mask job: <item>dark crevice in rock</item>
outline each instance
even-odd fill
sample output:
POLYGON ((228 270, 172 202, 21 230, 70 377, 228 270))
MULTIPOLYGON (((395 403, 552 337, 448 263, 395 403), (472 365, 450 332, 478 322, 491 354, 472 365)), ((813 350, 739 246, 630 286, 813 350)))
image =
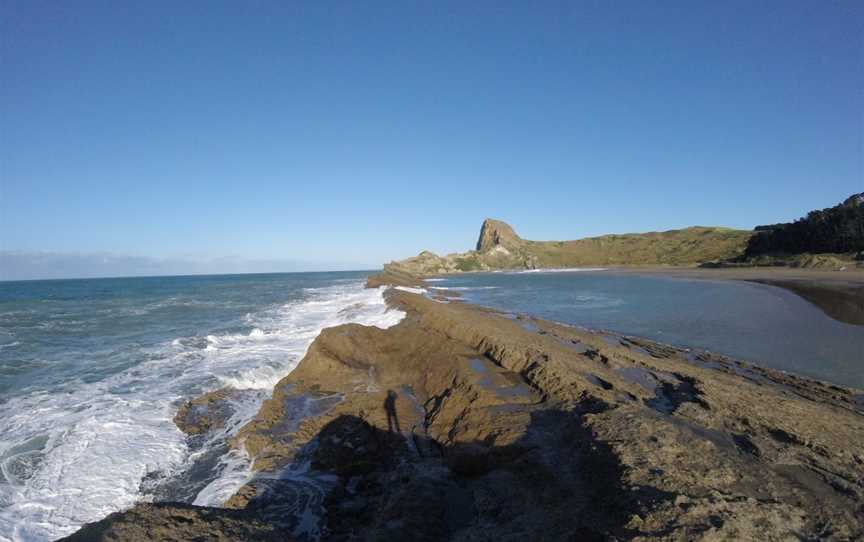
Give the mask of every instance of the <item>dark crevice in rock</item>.
POLYGON ((761 453, 758 447, 747 435, 741 434, 733 434, 732 437, 733 441, 738 449, 743 453, 751 455, 755 457, 760 457, 761 453))
POLYGON ((781 429, 774 428, 768 430, 768 434, 775 440, 780 443, 785 444, 789 444, 802 445, 805 443, 796 436, 781 429))
POLYGON ((654 398, 646 401, 646 405, 656 410, 665 414, 673 414, 683 403, 692 402, 706 410, 710 410, 710 406, 701 396, 696 379, 676 373, 674 375, 678 384, 663 381, 656 389, 654 398))

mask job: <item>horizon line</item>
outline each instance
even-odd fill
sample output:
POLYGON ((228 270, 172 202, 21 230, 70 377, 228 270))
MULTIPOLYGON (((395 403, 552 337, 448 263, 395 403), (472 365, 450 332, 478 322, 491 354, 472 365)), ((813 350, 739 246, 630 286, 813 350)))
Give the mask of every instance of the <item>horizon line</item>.
POLYGON ((381 269, 360 269, 346 270, 320 270, 298 271, 251 272, 227 273, 199 273, 177 274, 130 275, 98 276, 68 277, 44 278, 18 279, 6 279, 0 278, 0 283, 29 282, 65 281, 72 280, 98 280, 121 279, 150 278, 174 278, 203 277, 243 276, 256 275, 271 275, 294 274, 325 273, 357 273, 378 271, 381 269))

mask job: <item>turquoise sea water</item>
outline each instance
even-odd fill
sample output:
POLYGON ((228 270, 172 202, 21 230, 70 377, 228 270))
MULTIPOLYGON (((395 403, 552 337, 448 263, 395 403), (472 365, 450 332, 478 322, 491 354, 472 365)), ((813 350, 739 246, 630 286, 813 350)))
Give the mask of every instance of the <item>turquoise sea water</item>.
POLYGON ((380 290, 365 290, 365 272, 0 282, 0 540, 51 540, 144 498, 180 500, 202 504, 219 504, 249 477, 246 458, 227 451, 226 440, 254 414, 275 383, 296 365, 308 345, 323 328, 351 321, 384 327, 399 321, 402 313, 386 310, 380 290), (223 432, 191 446, 171 421, 181 400, 226 385, 245 391, 235 399, 235 414, 223 432))
POLYGON ((548 319, 648 338, 667 343, 710 350, 757 364, 810 376, 832 382, 864 389, 864 326, 855 326, 836 321, 797 295, 776 287, 740 281, 716 281, 627 274, 602 271, 489 273, 458 275, 429 283, 435 287, 454 287, 467 301, 515 312, 524 312, 548 319))

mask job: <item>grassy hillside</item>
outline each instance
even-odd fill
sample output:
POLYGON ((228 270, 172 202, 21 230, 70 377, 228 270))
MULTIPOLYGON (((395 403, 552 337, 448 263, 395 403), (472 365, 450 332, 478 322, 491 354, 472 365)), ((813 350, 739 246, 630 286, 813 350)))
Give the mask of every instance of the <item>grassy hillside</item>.
POLYGON ((526 253, 534 257, 538 267, 561 267, 585 265, 686 265, 735 256, 743 252, 752 232, 726 228, 706 227, 692 227, 686 229, 638 234, 610 235, 563 242, 543 242, 527 241, 524 246, 526 253))
POLYGON ((487 219, 483 224, 476 250, 442 257, 426 251, 413 258, 392 263, 388 267, 422 275, 459 272, 511 269, 554 268, 604 265, 695 265, 707 261, 733 258, 743 253, 753 232, 716 227, 694 227, 678 230, 637 234, 608 235, 571 241, 534 241, 521 239, 510 226, 503 222, 487 219))

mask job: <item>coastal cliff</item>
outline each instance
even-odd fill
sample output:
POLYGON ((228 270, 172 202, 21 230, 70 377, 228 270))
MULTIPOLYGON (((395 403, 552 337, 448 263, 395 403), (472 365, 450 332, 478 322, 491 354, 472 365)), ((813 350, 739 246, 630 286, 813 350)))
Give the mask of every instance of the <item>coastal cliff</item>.
MULTIPOLYGON (((509 540, 854 539, 864 536, 864 403, 861 392, 739 362, 722 356, 455 303, 440 302, 392 287, 386 294, 390 306, 407 314, 399 324, 385 330, 351 324, 325 329, 313 343, 299 366, 278 384, 255 418, 241 430, 232 444, 250 455, 256 475, 221 508, 146 503, 83 528, 68 540, 120 540, 187 539, 188 532, 207 540, 393 540, 509 540)), ((198 436, 219 424, 221 391, 178 412, 178 427, 198 436)), ((398 283, 420 280, 398 274, 398 283)), ((387 274, 373 280, 388 284, 387 274)))

